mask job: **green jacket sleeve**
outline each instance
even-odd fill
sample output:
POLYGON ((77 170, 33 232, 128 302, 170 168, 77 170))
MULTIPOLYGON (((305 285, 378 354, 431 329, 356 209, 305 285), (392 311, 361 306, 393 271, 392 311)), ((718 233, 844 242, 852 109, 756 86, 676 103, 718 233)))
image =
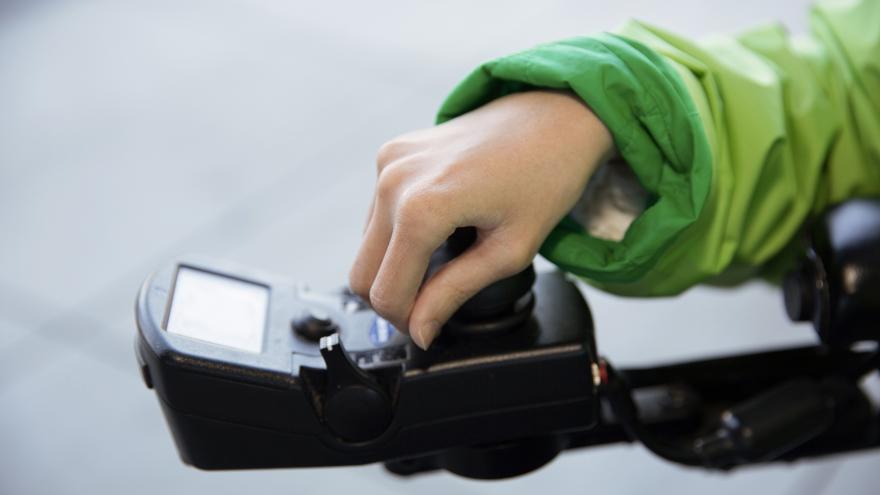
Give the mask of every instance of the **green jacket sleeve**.
POLYGON ((503 95, 532 88, 568 88, 580 96, 610 129, 621 158, 630 166, 651 200, 618 242, 595 238, 570 217, 563 220, 545 240, 540 252, 552 262, 602 288, 619 294, 644 296, 676 294, 699 282, 729 283, 762 273, 768 275, 785 265, 790 246, 804 221, 828 205, 856 196, 880 195, 880 1, 820 1, 812 11, 810 36, 790 37, 781 26, 770 26, 735 37, 715 37, 697 42, 633 21, 617 33, 571 39, 547 44, 484 64, 461 83, 441 106, 437 122, 442 122, 503 95))

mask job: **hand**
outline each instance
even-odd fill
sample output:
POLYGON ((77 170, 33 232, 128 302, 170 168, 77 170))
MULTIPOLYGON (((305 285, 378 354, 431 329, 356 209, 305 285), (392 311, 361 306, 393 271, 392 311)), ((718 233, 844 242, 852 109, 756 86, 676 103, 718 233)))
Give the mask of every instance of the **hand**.
POLYGON ((409 331, 414 342, 425 350, 452 314, 474 294, 491 283, 521 271, 530 263, 546 236, 578 200, 595 168, 613 152, 612 138, 606 128, 581 100, 568 92, 534 91, 506 96, 441 125, 399 136, 381 147, 378 157, 378 182, 361 247, 350 273, 350 286, 382 316, 403 332, 409 331), (457 227, 476 226, 478 239, 469 249, 442 268, 422 285, 430 256, 457 227))

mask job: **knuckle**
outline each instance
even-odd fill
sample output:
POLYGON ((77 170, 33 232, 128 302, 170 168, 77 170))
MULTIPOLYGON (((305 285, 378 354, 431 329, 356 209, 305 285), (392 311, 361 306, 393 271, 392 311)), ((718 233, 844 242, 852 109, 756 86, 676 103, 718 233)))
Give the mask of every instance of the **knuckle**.
POLYGON ((399 224, 413 225, 417 225, 424 221, 425 215, 430 211, 430 206, 427 199, 422 193, 413 191, 407 191, 400 200, 397 210, 397 220, 399 224))
POLYGON ((376 191, 379 198, 384 199, 390 199, 397 195, 403 184, 403 176, 401 168, 398 166, 389 166, 380 172, 377 182, 376 191))
POLYGON ((377 172, 380 172, 390 164, 402 157, 404 153, 403 146, 400 140, 393 139, 382 144, 377 151, 376 160, 377 172))
POLYGON ((444 208, 442 206, 443 201, 442 196, 429 187, 411 187, 401 194, 397 210, 397 219, 399 223, 413 225, 417 225, 424 224, 429 217, 434 224, 439 219, 443 217, 444 208))
POLYGON ((378 285, 374 285, 369 291, 369 299, 371 307, 382 316, 390 320, 395 320, 398 315, 397 312, 397 305, 390 296, 388 292, 378 285))

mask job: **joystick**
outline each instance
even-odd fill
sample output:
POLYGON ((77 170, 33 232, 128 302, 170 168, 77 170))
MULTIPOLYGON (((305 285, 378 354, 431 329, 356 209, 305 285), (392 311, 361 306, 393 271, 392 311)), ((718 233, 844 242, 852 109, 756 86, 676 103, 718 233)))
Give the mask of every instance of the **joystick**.
MULTIPOLYGON (((463 336, 494 335, 506 332, 518 327, 531 315, 535 302, 532 287, 536 279, 534 267, 530 264, 525 269, 512 276, 497 281, 481 290, 462 305, 447 323, 446 329, 454 334, 463 336)), ((433 253, 426 275, 426 281, 444 265, 467 250, 476 240, 476 229, 472 227, 458 228, 442 247, 433 253)))

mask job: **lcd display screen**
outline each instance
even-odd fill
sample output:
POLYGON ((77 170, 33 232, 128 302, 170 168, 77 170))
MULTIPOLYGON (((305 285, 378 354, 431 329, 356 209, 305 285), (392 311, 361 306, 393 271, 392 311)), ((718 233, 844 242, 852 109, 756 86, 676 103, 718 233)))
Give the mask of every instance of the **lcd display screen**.
POLYGON ((170 304, 166 326, 167 332, 216 344, 256 353, 262 352, 269 297, 269 289, 265 286, 191 268, 181 266, 177 273, 170 304))

